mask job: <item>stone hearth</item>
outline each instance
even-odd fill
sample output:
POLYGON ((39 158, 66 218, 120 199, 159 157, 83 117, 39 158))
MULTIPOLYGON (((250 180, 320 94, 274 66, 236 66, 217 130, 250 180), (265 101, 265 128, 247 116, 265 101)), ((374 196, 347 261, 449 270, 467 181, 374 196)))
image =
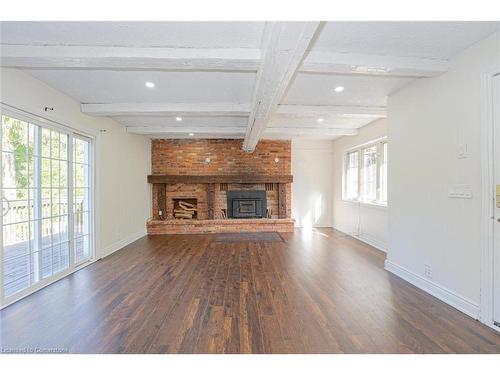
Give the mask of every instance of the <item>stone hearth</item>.
POLYGON ((225 219, 203 220, 183 220, 173 219, 171 220, 152 220, 148 221, 147 226, 148 234, 182 234, 191 233, 195 234, 210 233, 224 233, 247 232, 293 232, 294 221, 291 219, 225 219))

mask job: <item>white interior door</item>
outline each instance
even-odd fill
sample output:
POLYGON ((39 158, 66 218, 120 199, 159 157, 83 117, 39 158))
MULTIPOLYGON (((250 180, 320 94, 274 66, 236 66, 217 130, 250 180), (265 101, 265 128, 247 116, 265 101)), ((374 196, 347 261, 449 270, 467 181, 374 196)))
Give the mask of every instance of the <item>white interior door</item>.
POLYGON ((493 84, 493 108, 494 130, 494 167, 495 201, 495 212, 494 235, 494 317, 495 325, 500 326, 500 74, 498 74, 494 77, 493 84))

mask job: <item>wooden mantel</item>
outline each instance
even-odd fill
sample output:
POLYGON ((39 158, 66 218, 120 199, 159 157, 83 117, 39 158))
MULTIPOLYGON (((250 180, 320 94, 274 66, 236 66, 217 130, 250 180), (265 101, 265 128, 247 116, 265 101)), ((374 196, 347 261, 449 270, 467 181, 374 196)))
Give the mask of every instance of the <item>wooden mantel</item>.
POLYGON ((200 184, 205 183, 209 184, 214 183, 233 183, 237 184, 252 183, 277 183, 284 184, 293 182, 293 175, 164 175, 154 174, 152 175, 148 175, 148 182, 154 184, 174 184, 178 183, 193 184, 200 184))

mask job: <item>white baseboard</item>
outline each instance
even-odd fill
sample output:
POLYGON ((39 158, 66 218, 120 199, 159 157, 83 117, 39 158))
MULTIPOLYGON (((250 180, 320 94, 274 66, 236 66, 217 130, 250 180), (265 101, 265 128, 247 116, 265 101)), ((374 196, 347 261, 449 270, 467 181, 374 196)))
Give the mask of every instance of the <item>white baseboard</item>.
POLYGON ((372 246, 383 252, 387 253, 387 245, 384 243, 373 237, 369 236, 368 237, 366 234, 362 234, 358 236, 354 236, 355 238, 372 246))
POLYGON ((334 229, 354 238, 371 246, 385 253, 387 253, 388 252, 386 244, 371 236, 364 234, 359 235, 352 233, 348 233, 334 226, 334 229))
POLYGON ((143 237, 147 235, 146 228, 143 229, 114 243, 103 248, 99 254, 99 259, 101 259, 117 251, 143 237))
POLYGON ((388 271, 396 275, 415 286, 466 314, 475 319, 478 319, 480 311, 478 304, 447 289, 433 282, 418 275, 413 272, 386 259, 384 268, 388 271))
POLYGON ((315 228, 330 228, 334 227, 330 224, 328 223, 315 223, 314 225, 310 226, 299 225, 296 219, 295 218, 294 227, 295 228, 299 229, 308 228, 306 229, 315 228))

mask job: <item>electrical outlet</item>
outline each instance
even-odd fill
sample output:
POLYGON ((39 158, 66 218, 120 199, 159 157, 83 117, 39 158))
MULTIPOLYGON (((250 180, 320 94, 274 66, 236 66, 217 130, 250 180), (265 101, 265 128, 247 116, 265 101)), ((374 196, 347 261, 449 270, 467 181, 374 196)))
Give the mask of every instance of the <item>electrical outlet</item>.
POLYGON ((432 279, 432 268, 431 266, 426 264, 425 266, 424 264, 424 273, 426 278, 431 279, 432 279))

